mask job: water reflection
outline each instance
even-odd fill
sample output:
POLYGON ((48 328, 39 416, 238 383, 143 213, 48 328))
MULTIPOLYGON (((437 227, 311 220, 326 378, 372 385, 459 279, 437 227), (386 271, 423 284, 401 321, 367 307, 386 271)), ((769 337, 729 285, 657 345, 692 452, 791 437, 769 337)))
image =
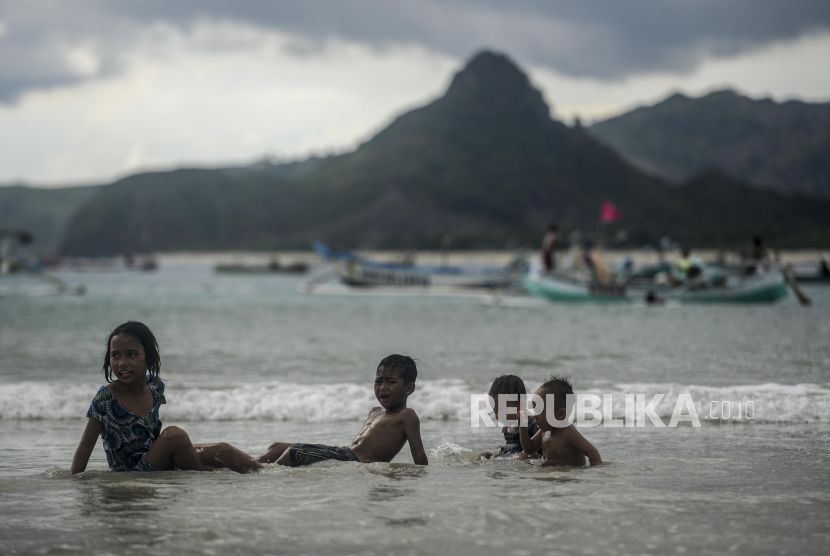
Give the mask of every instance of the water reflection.
POLYGON ((160 509, 167 505, 166 497, 161 495, 158 488, 154 486, 137 482, 133 480, 109 482, 98 481, 87 483, 81 483, 82 512, 91 516, 110 515, 114 513, 123 513, 146 514, 160 509))
POLYGON ((388 525, 399 526, 424 526, 428 525, 429 521, 428 519, 416 517, 412 517, 408 518, 401 518, 395 519, 389 518, 383 519, 388 525))
POLYGON ((379 469, 373 468, 368 469, 370 473, 381 475, 393 480, 403 480, 424 477, 428 472, 426 467, 409 464, 400 464, 392 463, 379 469))
POLYGON ((370 489, 367 497, 369 502, 384 502, 393 500, 404 496, 412 492, 414 489, 406 488, 402 488, 384 485, 385 486, 375 486, 370 489))

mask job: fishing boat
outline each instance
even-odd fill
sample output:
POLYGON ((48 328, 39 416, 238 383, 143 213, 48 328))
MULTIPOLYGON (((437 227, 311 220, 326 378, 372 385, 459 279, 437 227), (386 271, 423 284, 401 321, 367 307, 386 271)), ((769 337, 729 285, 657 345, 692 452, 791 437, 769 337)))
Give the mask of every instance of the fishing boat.
POLYGON ((218 264, 214 266, 214 271, 218 274, 231 274, 238 275, 242 274, 246 275, 253 274, 306 274, 309 270, 309 265, 305 262, 301 261, 289 264, 283 264, 274 258, 266 265, 247 265, 239 263, 225 264, 218 264))
POLYGON ((830 265, 824 258, 817 262, 809 263, 804 263, 793 266, 793 273, 795 278, 799 283, 818 284, 830 284, 830 265))
POLYGON ((33 241, 33 235, 25 230, 0 229, 0 277, 15 274, 22 274, 31 276, 49 284, 59 293, 82 295, 87 291, 83 285, 70 285, 45 270, 41 266, 37 265, 14 253, 15 249, 18 245, 24 245, 33 241))
POLYGON ((407 262, 381 262, 370 260, 348 251, 337 251, 319 242, 315 242, 312 247, 327 260, 335 263, 340 281, 347 285, 366 287, 371 286, 465 288, 506 288, 518 284, 527 271, 527 263, 520 258, 505 266, 462 266, 440 265, 419 265, 407 262))
POLYGON ((707 271, 698 279, 689 280, 677 286, 666 284, 642 284, 630 285, 613 283, 604 285, 592 281, 565 276, 544 274, 534 267, 522 283, 529 293, 554 301, 575 302, 626 302, 649 299, 661 301, 670 300, 686 303, 740 303, 773 302, 787 295, 788 289, 787 282, 782 272, 776 268, 766 269, 747 276, 720 270, 716 271, 707 271))

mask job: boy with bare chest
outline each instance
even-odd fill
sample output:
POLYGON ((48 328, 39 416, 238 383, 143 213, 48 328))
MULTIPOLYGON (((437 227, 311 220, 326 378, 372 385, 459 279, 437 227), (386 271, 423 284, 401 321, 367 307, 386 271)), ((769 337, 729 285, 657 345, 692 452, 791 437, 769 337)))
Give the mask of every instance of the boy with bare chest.
POLYGON ((565 420, 567 416, 567 395, 573 396, 573 388, 566 377, 554 376, 535 392, 545 401, 546 406, 550 405, 548 401, 552 397, 554 407, 545 407, 544 411, 535 417, 539 430, 532 438, 528 433, 527 427, 520 427, 520 439, 523 449, 518 459, 526 459, 541 449, 544 466, 584 466, 587 458, 591 466, 603 464, 600 455, 596 448, 582 436, 573 424, 567 424, 565 420), (548 417, 552 417, 557 421, 552 423, 548 417))
POLYGON ((382 360, 377 369, 374 384, 374 393, 381 407, 372 408, 362 429, 348 446, 339 447, 311 444, 287 443, 275 443, 257 460, 261 463, 275 463, 288 466, 300 466, 330 459, 342 461, 377 462, 390 462, 408 441, 415 465, 427 465, 428 461, 420 436, 420 424, 417 414, 406 406, 408 396, 414 392, 417 369, 412 358, 399 355, 390 355, 382 360))

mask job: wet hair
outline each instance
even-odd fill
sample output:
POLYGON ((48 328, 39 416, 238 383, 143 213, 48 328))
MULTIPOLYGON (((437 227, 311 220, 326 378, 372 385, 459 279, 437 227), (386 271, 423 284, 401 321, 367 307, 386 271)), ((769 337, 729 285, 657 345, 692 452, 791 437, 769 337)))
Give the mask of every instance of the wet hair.
POLYGON ((384 358, 378 365, 378 370, 382 370, 398 371, 405 384, 414 383, 417 377, 417 368, 414 360, 410 357, 397 354, 393 354, 384 358))
POLYGON ((502 375, 495 379, 492 384, 488 393, 489 396, 495 400, 497 395, 502 394, 507 394, 526 395, 526 388, 524 383, 521 378, 515 375, 502 375))
POLYGON ((159 375, 160 365, 160 355, 157 341, 150 329, 143 323, 135 321, 128 321, 115 328, 109 335, 106 341, 106 351, 103 364, 103 372, 108 383, 113 382, 112 377, 112 369, 110 363, 110 357, 111 353, 110 346, 112 338, 118 336, 122 336, 132 338, 140 342, 145 352, 145 362, 147 366, 148 380, 153 380, 159 375))
POLYGON ((557 411, 559 408, 566 407, 567 397, 568 394, 573 395, 574 391, 570 382, 570 377, 565 375, 551 375, 550 379, 541 385, 539 389, 545 394, 550 394, 554 396, 554 411, 557 411))

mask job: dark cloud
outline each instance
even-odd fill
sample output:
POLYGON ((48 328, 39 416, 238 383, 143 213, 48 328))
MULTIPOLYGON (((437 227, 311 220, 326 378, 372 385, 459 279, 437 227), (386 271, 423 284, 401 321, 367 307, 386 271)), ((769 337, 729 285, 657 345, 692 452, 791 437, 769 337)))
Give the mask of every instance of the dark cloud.
POLYGON ((289 32, 318 43, 334 37, 366 43, 381 48, 393 44, 419 44, 462 59, 485 47, 507 52, 520 63, 546 66, 565 75, 613 80, 644 72, 689 72, 705 59, 739 54, 776 41, 791 40, 809 32, 830 28, 830 3, 826 0, 601 0, 443 0, 396 1, 384 0, 316 0, 312 2, 187 0, 146 0, 139 2, 91 0, 71 2, 56 0, 0 1, 0 19, 6 30, 0 37, 0 100, 8 101, 23 91, 86 79, 118 70, 123 64, 121 56, 151 24, 164 23, 185 29, 198 20, 233 21, 289 32))

